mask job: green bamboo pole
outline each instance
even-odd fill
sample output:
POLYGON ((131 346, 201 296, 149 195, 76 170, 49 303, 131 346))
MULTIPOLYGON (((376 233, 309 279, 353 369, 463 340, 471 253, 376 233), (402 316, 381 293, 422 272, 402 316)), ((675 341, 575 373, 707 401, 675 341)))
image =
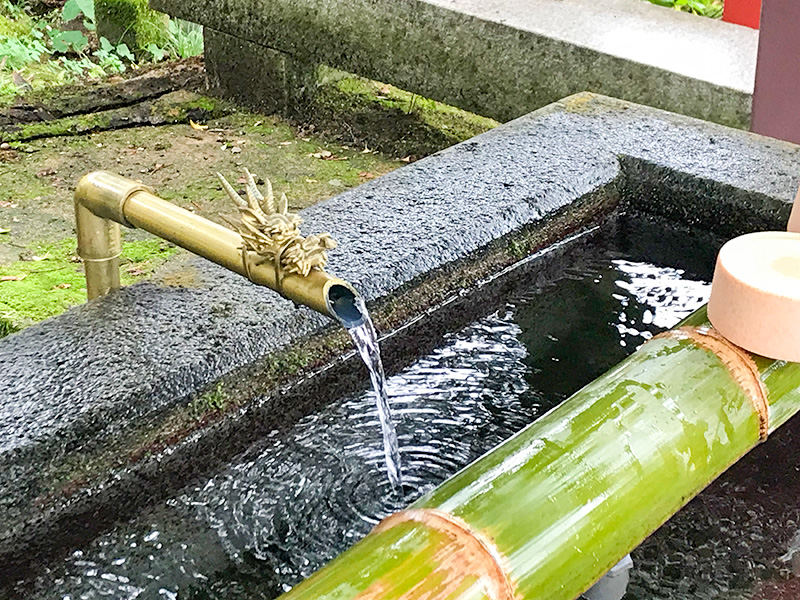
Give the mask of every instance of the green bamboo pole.
MULTIPOLYGON (((418 599, 466 600, 511 598, 571 600, 587 589, 612 566, 764 437, 766 412, 760 416, 746 382, 729 353, 721 356, 689 337, 679 334, 653 339, 596 381, 416 502, 409 510, 389 518, 359 543, 284 596, 283 600, 418 599)), ((772 432, 800 408, 800 364, 752 357, 740 351, 753 368, 754 382, 762 381, 769 405, 768 428, 772 432)), ((708 326, 703 309, 684 322, 683 326, 708 326)))

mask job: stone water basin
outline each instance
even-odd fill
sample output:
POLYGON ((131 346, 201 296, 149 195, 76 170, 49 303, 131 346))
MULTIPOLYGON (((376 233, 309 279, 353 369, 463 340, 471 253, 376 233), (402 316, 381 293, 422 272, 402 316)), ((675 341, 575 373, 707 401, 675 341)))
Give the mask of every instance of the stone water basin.
MULTIPOLYGON (((163 279, 129 288, 0 341, 0 597, 232 597, 272 597, 365 533, 380 516, 410 501, 614 364, 655 331, 672 325, 705 297, 715 250, 722 240, 750 230, 783 228, 800 174, 799 147, 610 99, 581 93, 309 209, 302 214, 313 230, 329 230, 342 244, 330 267, 362 290, 385 337, 382 347, 401 419, 398 426, 407 459, 407 487, 399 497, 389 494, 380 466, 382 454, 364 373, 351 354, 338 359, 349 346, 326 321, 201 260, 186 260, 179 287, 163 279)), ((628 594, 632 598, 792 597, 796 495, 791 422, 637 549, 628 594)))
MULTIPOLYGON (((203 478, 69 553, 65 559, 45 565, 37 575, 17 584, 18 592, 29 598, 93 599, 98 598, 275 598, 366 534, 379 519, 406 505, 569 396, 658 332, 673 326, 707 300, 712 259, 721 239, 640 215, 617 216, 521 264, 502 278, 513 280, 513 290, 504 300, 487 305, 484 316, 445 337, 437 348, 390 377, 389 386, 404 459, 404 491, 393 493, 386 478, 375 405, 371 392, 361 391, 339 398, 281 431, 274 430, 213 476, 203 478), (666 231, 671 244, 662 243, 666 231)), ((783 473, 793 466, 780 459, 753 480, 754 457, 750 457, 671 520, 633 553, 634 567, 626 599, 738 597, 755 600, 763 590, 791 582, 791 565, 785 558, 800 510, 800 504, 777 512, 765 494, 792 494, 783 473)))

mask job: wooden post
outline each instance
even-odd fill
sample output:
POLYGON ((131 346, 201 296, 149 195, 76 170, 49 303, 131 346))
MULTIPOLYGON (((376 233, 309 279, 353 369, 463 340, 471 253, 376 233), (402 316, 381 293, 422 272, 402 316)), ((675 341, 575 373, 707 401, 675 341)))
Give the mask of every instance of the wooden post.
POLYGON ((755 132, 800 144, 800 3, 796 0, 764 0, 761 15, 761 25, 753 101, 751 130, 755 132))
POLYGON ((756 29, 759 29, 761 10, 761 0, 724 0, 723 21, 745 26, 756 29))

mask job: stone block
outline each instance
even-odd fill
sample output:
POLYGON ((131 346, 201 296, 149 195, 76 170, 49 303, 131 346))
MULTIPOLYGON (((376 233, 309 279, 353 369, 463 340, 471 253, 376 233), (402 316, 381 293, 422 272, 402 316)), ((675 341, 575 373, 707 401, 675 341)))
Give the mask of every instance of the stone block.
POLYGON ((316 88, 318 69, 316 63, 304 61, 289 54, 222 33, 206 27, 204 31, 205 62, 208 86, 211 91, 249 107, 271 113, 294 113, 311 98, 316 88))
MULTIPOLYGON (((749 127, 758 32, 745 27, 700 18, 636 0, 493 0, 240 0, 200 3, 189 0, 150 0, 154 8, 257 45, 282 51, 307 63, 321 63, 381 81, 504 122, 579 91, 596 92, 740 128, 749 127)), ((229 64, 218 53, 217 63, 234 70, 241 59, 231 55, 229 64)), ((250 61, 255 64, 263 50, 254 50, 250 61)))

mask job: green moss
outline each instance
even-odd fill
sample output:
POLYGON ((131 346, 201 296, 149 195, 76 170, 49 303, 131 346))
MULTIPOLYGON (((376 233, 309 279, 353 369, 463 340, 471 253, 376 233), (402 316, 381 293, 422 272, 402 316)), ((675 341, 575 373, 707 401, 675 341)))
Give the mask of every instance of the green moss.
POLYGON ((203 120, 220 116, 234 109, 231 105, 223 101, 202 97, 191 92, 177 91, 162 97, 149 104, 144 103, 133 107, 125 107, 99 112, 22 125, 16 130, 0 133, 0 139, 6 142, 15 142, 104 131, 118 127, 123 123, 138 124, 165 123, 184 123, 190 119, 203 120), (149 106, 151 116, 147 118, 141 114, 141 106, 149 106))
MULTIPOLYGON (((28 260, 16 262, 0 268, 0 336, 13 332, 33 323, 61 313, 68 308, 86 301, 86 287, 82 267, 75 254, 75 239, 66 239, 55 243, 33 245, 27 250, 28 260)), ((175 248, 158 239, 123 243, 121 278, 123 285, 129 285, 149 274, 175 252, 175 248)))
POLYGON ((184 106, 188 109, 195 109, 205 111, 211 114, 215 114, 230 111, 230 104, 221 100, 205 96, 201 96, 195 100, 187 102, 184 106))
POLYGON ((16 131, 2 134, 3 140, 9 142, 29 140, 39 138, 72 135, 110 128, 111 122, 110 117, 106 114, 98 113, 65 118, 23 125, 16 131))
POLYGON ((288 377, 292 377, 296 375, 312 362, 312 354, 307 350, 300 348, 292 348, 284 352, 273 354, 268 357, 265 370, 264 375, 270 379, 280 379, 288 377))
POLYGON ((202 419, 213 413, 223 412, 233 405, 234 401, 225 394, 223 384, 220 382, 214 387, 208 390, 190 402, 188 406, 188 412, 191 417, 198 420, 202 419))
POLYGON ((395 156, 421 157, 440 150, 484 132, 498 125, 496 121, 401 90, 393 86, 328 69, 320 76, 320 84, 312 100, 302 108, 304 115, 317 130, 329 132, 338 137, 357 139, 360 143, 395 156))
POLYGON ((27 169, 19 168, 9 168, 1 173, 2 177, 0 181, 0 201, 11 202, 26 207, 46 195, 52 193, 53 189, 49 183, 36 176, 35 173, 27 169))
POLYGON ((105 37, 115 44, 125 43, 132 49, 144 49, 148 44, 153 43, 160 47, 165 46, 169 40, 168 31, 168 18, 165 14, 149 9, 147 0, 95 0, 95 10, 98 35, 105 37))
POLYGON ((0 37, 5 38, 15 38, 27 36, 30 32, 34 25, 33 21, 29 15, 23 11, 16 11, 13 15, 6 11, 6 6, 0 2, 0 37))
POLYGON ((416 113, 424 123, 452 137, 454 144, 463 141, 497 126, 499 122, 400 89, 396 87, 352 76, 340 80, 337 85, 341 90, 353 95, 360 95, 385 107, 411 113, 416 113))

